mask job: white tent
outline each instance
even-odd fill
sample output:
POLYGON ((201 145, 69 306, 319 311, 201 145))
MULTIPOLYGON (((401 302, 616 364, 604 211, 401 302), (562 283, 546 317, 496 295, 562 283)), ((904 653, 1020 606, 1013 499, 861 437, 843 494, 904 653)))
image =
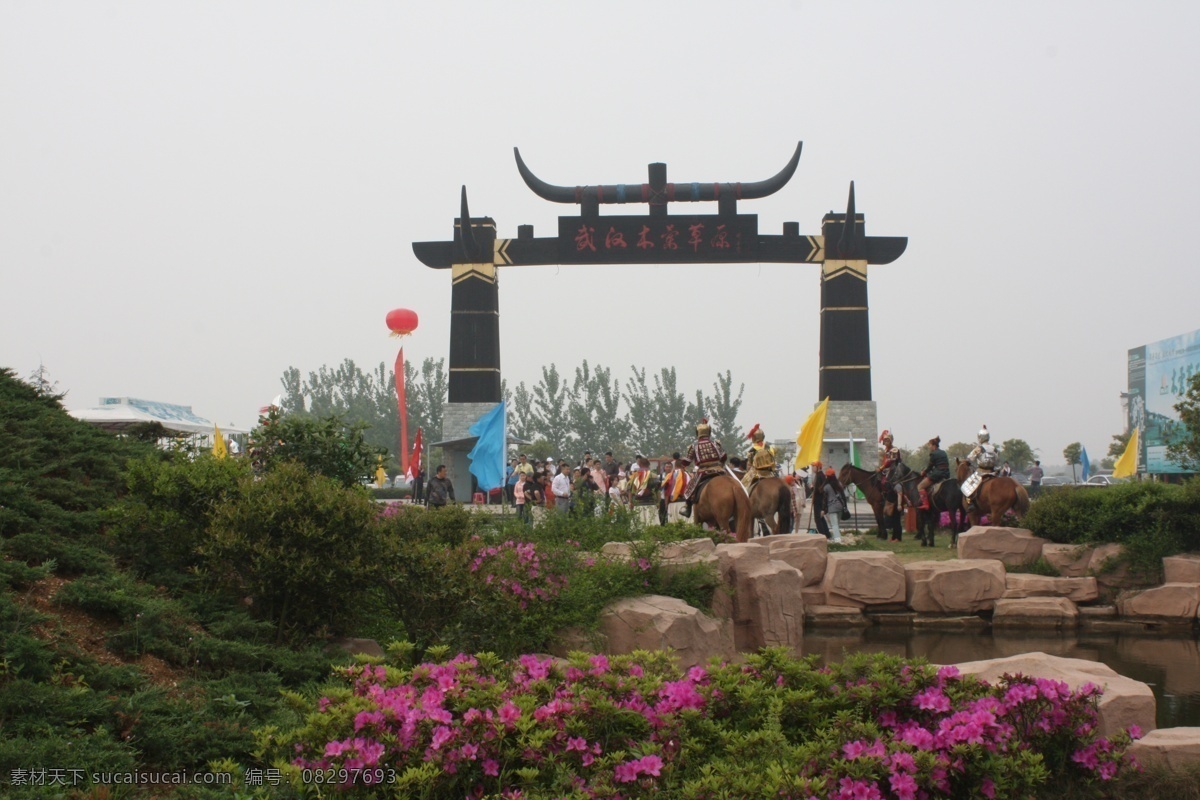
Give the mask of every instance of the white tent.
MULTIPOLYGON (((212 434, 215 427, 213 422, 197 415, 187 406, 122 397, 118 398, 101 398, 99 407, 69 411, 71 416, 104 429, 119 432, 137 424, 160 423, 166 430, 187 434, 212 434)), ((231 426, 220 426, 223 434, 246 434, 247 430, 231 426)))

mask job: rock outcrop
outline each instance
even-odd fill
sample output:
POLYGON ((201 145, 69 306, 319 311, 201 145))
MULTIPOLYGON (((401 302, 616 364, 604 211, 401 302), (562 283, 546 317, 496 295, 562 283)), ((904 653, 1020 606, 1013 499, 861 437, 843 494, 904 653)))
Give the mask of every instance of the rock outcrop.
POLYGON ((865 551, 833 553, 828 556, 822 587, 825 592, 827 604, 833 606, 847 606, 861 609, 866 607, 901 605, 905 602, 906 592, 905 570, 895 555, 889 552, 865 551))
POLYGON ((757 543, 723 544, 715 549, 721 581, 733 592, 718 592, 714 599, 714 612, 733 619, 735 645, 740 650, 752 650, 767 646, 788 646, 799 652, 802 642, 804 615, 803 591, 804 579, 801 571, 784 562, 770 558, 771 550, 757 543))
POLYGON ((1049 563, 1064 577, 1080 577, 1087 576, 1094 547, 1089 545, 1063 544, 1048 543, 1043 546, 1042 557, 1049 563))
POLYGON ((1053 577, 1030 574, 1013 573, 1006 576, 1006 587, 1003 597, 1007 599, 1015 599, 1031 597, 1065 597, 1076 603, 1086 603, 1096 601, 1099 596, 1098 584, 1094 577, 1053 577))
POLYGON ((1031 597, 1016 599, 1003 599, 996 601, 992 621, 993 627, 1060 628, 1075 628, 1079 620, 1079 610, 1072 601, 1061 597, 1031 597))
POLYGON ((1143 618, 1152 618, 1176 622, 1185 622, 1196 619, 1200 610, 1200 583, 1167 583, 1118 600, 1118 609, 1123 616, 1143 618))
POLYGON ((804 577, 804 585, 808 587, 820 584, 825 574, 828 553, 827 548, 828 540, 824 536, 817 534, 797 533, 766 537, 755 541, 765 543, 769 549, 771 558, 785 562, 800 570, 804 577))
POLYGON ((971 613, 992 609, 993 603, 1005 593, 1005 570, 1000 562, 988 559, 976 560, 930 561, 912 562, 903 566, 906 577, 906 602, 909 608, 920 613, 971 613))
POLYGON ((1200 727, 1176 727, 1151 731, 1131 745, 1128 752, 1142 765, 1163 767, 1175 772, 1181 772, 1200 767, 1200 727))
POLYGON ((989 526, 977 526, 959 535, 957 545, 958 559, 996 559, 1007 565, 1014 566, 1031 563, 1041 557, 1043 547, 1047 542, 1024 529, 989 526))
POLYGON ((1149 685, 1120 675, 1102 663, 1078 659, 1055 657, 1038 651, 1004 658, 957 664, 963 674, 973 674, 984 680, 995 683, 1006 673, 1048 678, 1066 682, 1074 691, 1088 683, 1096 684, 1104 690, 1099 701, 1099 730, 1102 735, 1111 736, 1136 723, 1144 733, 1155 729, 1155 700, 1149 685))
POLYGON ((675 651, 681 665, 685 668, 706 663, 713 656, 732 658, 735 652, 732 620, 712 618, 679 599, 655 595, 646 595, 619 600, 605 607, 600 616, 599 626, 609 654, 627 654, 637 650, 657 650, 670 648, 675 651))
POLYGON ((1178 555, 1163 558, 1164 583, 1200 583, 1200 555, 1178 555))

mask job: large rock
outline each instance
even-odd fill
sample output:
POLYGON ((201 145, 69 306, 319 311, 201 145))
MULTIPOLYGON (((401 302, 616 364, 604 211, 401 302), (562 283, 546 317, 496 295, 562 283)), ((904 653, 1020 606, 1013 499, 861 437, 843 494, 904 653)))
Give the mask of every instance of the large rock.
POLYGON ((1172 556, 1163 558, 1164 583, 1200 583, 1200 555, 1189 555, 1172 556))
POLYGON ((825 536, 817 534, 797 533, 767 537, 757 540, 766 544, 770 551, 771 558, 785 562, 798 569, 803 573, 805 586, 814 586, 822 581, 826 569, 828 540, 825 536))
POLYGON ((1162 767, 1174 772, 1181 772, 1200 767, 1200 727, 1177 727, 1154 730, 1132 744, 1128 751, 1139 764, 1162 767))
POLYGON ((1006 576, 1006 589, 1003 595, 1004 599, 1017 599, 1031 597, 1065 597, 1076 603, 1084 603, 1096 601, 1099 596, 1098 584, 1094 577, 1053 577, 1030 574, 1011 573, 1006 576))
POLYGON ((1111 596, 1117 590, 1137 587, 1146 585, 1133 574, 1124 558, 1124 549, 1121 544, 1107 543, 1096 546, 1089 561, 1088 573, 1095 576, 1101 589, 1111 596))
POLYGON ((979 526, 959 535, 957 543, 958 559, 996 559, 1008 565, 1015 566, 1034 562, 1041 556, 1043 547, 1047 542, 1024 529, 988 526, 979 526))
POLYGON ((860 609, 848 606, 814 605, 805 607, 805 617, 807 624, 816 627, 832 627, 842 630, 859 627, 868 627, 872 624, 860 609))
POLYGON ((802 642, 804 614, 803 591, 803 574, 793 566, 770 558, 770 549, 755 543, 721 545, 717 548, 718 568, 723 583, 732 590, 731 595, 720 592, 714 597, 714 612, 733 619, 735 646, 740 650, 753 650, 766 646, 788 646, 799 652, 802 642))
POLYGON ((732 658, 735 653, 732 621, 711 618, 679 599, 655 595, 646 595, 621 600, 606 606, 600 614, 599 627, 610 654, 627 654, 637 650, 673 650, 684 668, 702 664, 715 656, 732 658))
POLYGON ((1002 563, 991 559, 975 559, 971 560, 927 561, 914 562, 903 565, 906 578, 906 603, 912 610, 923 613, 970 613, 991 609, 995 601, 1003 595, 1005 590, 1005 572, 1002 563))
POLYGON ((906 594, 906 582, 904 568, 893 553, 872 551, 853 551, 828 555, 825 574, 822 584, 828 605, 861 608, 873 606, 900 605, 904 603, 906 594))
POLYGON ((992 621, 993 627, 1064 628, 1075 628, 1079 620, 1079 610, 1072 601, 1061 597, 1032 597, 1017 599, 1001 599, 996 601, 992 621))
POLYGON ((1055 567, 1062 577, 1082 577, 1087 575, 1094 547, 1087 545, 1046 543, 1042 550, 1042 558, 1055 567))
POLYGON ((1136 723, 1143 731, 1155 730, 1155 700, 1150 688, 1147 684, 1120 675, 1105 664, 1086 660, 1052 656, 1042 652, 1031 652, 1010 657, 957 664, 960 671, 994 683, 1005 673, 1048 678, 1066 682, 1074 691, 1088 683, 1096 684, 1104 690, 1099 702, 1099 732, 1105 736, 1111 736, 1136 723))
MULTIPOLYGON (((655 552, 661 568, 667 574, 697 565, 708 565, 717 567, 716 546, 710 538, 697 538, 662 544, 658 546, 655 552)), ((632 563, 637 559, 636 552, 644 552, 642 544, 627 542, 609 542, 602 546, 600 553, 609 558, 632 563)))
POLYGON ((1200 583, 1168 583, 1118 600, 1118 610, 1123 616, 1140 617, 1149 617, 1178 622, 1185 622, 1197 618, 1200 607, 1200 583))

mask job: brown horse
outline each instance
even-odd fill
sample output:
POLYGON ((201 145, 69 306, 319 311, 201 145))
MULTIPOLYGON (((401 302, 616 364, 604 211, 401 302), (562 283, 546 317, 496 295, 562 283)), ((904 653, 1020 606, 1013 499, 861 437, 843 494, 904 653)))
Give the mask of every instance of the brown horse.
POLYGON ((780 533, 791 533, 793 528, 791 488, 780 477, 761 478, 753 484, 750 490, 749 499, 753 520, 762 519, 770 531, 770 535, 776 535, 780 533))
POLYGON ((897 542, 903 537, 897 497, 897 507, 890 516, 885 512, 888 499, 881 488, 880 473, 868 471, 847 463, 841 469, 837 478, 844 488, 852 484, 862 491, 867 502, 873 510, 877 525, 877 537, 886 540, 890 536, 897 542))
POLYGON ((693 519, 698 524, 706 524, 727 534, 735 535, 739 543, 749 541, 753 525, 753 518, 746 492, 739 482, 732 476, 724 474, 711 478, 700 487, 700 495, 695 505, 693 519))
MULTIPOLYGON (((1002 526, 1004 515, 1011 509, 1019 520, 1023 518, 1029 510, 1030 502, 1029 497, 1024 487, 1011 478, 999 476, 987 480, 976 490, 973 504, 968 512, 969 519, 973 526, 979 525, 983 513, 987 513, 992 526, 1002 526)), ((970 475, 971 467, 969 462, 956 459, 956 473, 960 484, 970 475)))

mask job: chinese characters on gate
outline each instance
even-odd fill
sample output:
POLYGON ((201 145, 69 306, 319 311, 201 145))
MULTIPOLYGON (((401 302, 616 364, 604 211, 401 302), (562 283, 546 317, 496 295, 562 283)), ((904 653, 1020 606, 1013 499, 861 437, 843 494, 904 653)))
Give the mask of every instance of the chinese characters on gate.
POLYGON ((646 217, 605 216, 587 217, 559 217, 559 250, 563 263, 581 263, 615 261, 638 263, 703 262, 738 258, 743 259, 753 251, 757 242, 757 215, 731 216, 680 216, 646 217))

